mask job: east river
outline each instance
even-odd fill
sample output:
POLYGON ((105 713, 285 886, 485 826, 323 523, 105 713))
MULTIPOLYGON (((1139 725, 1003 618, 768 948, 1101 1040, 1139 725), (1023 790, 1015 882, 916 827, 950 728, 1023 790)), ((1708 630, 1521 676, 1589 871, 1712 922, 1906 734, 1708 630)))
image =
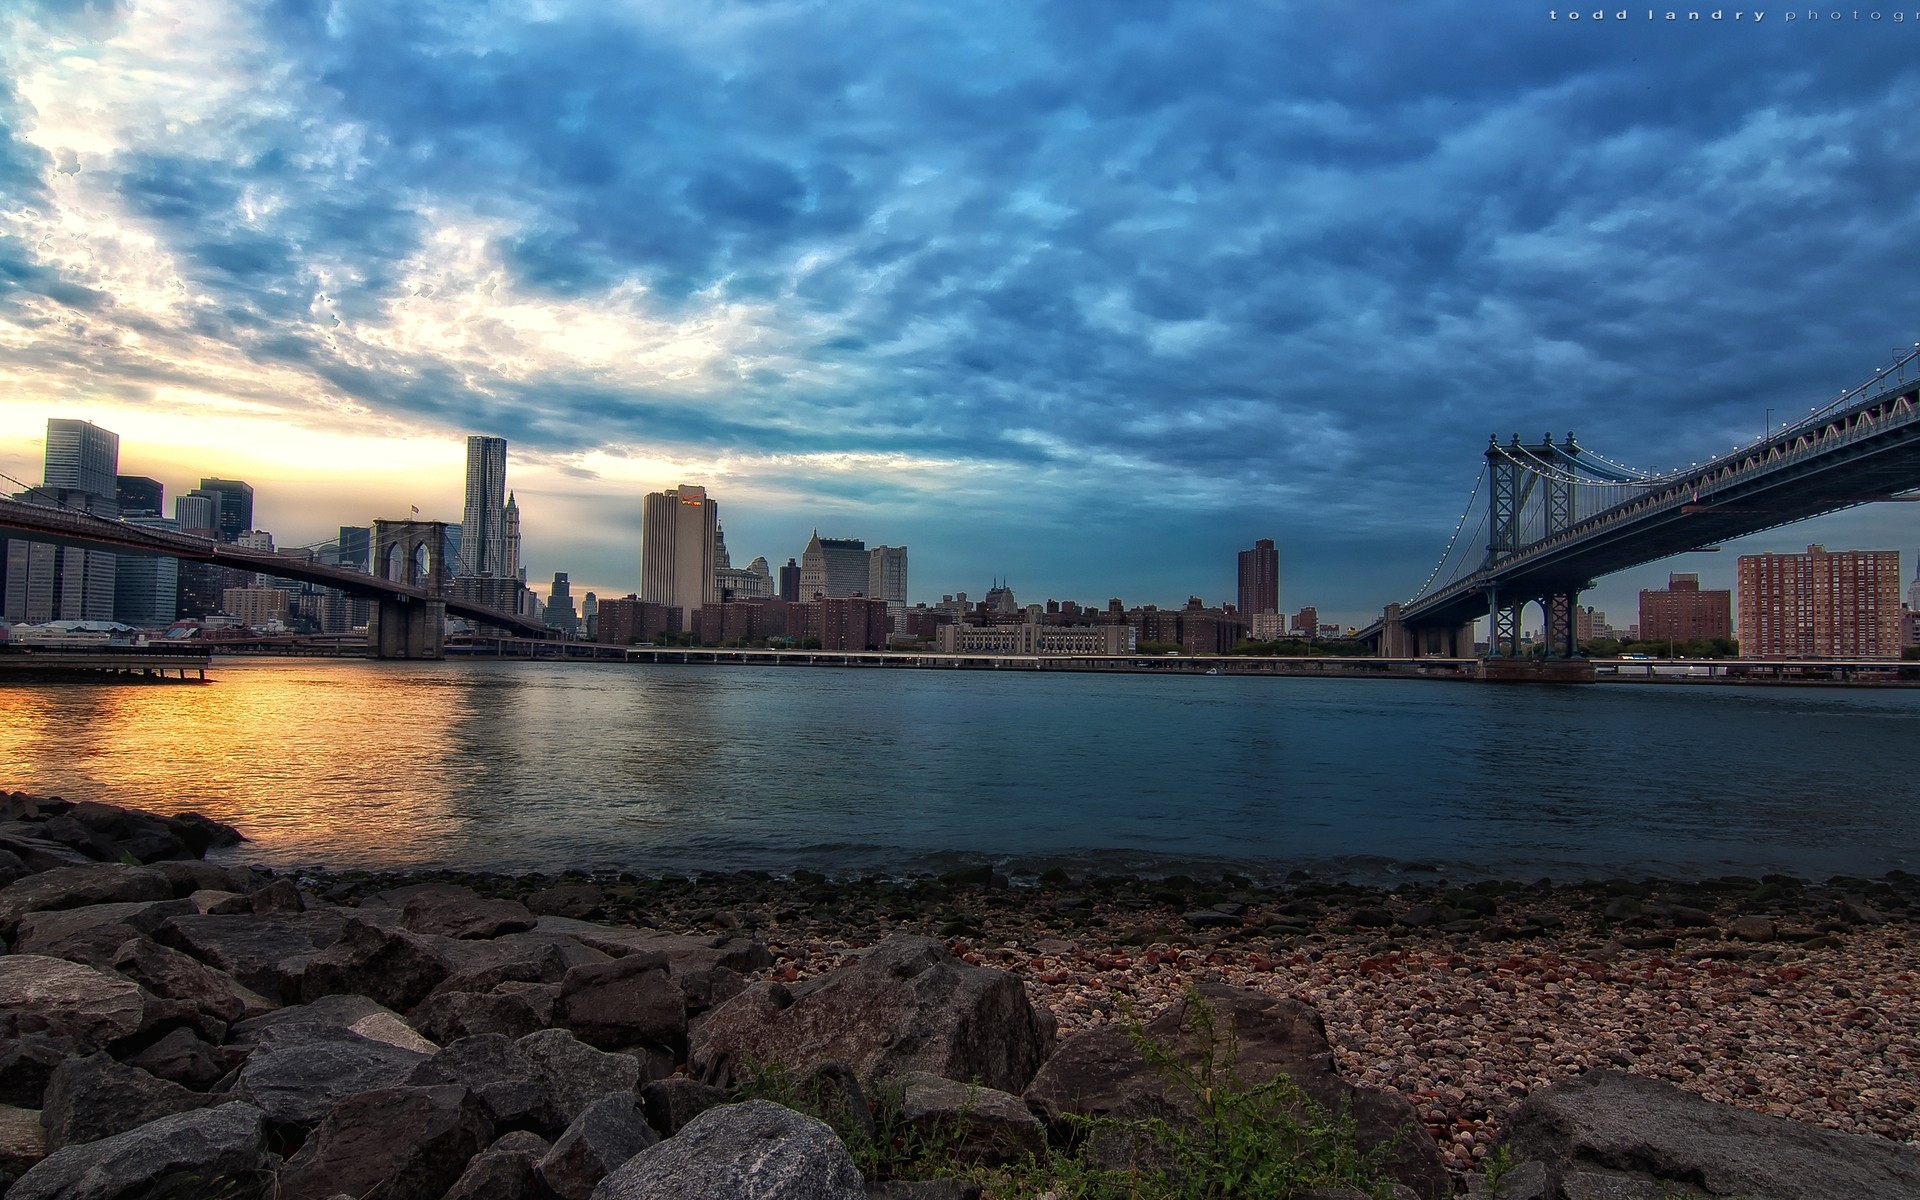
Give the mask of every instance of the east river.
POLYGON ((1149 873, 1236 871, 1271 880, 1295 868, 1368 880, 1438 870, 1451 877, 1886 873, 1920 865, 1920 690, 1608 685, 1558 688, 1413 681, 1086 675, 911 670, 322 660, 218 660, 209 685, 40 684, 0 687, 0 788, 205 814, 238 825, 252 840, 241 856, 278 866, 628 869, 639 873, 810 868, 838 875, 915 873, 992 860, 1019 876, 1049 867, 1149 873))

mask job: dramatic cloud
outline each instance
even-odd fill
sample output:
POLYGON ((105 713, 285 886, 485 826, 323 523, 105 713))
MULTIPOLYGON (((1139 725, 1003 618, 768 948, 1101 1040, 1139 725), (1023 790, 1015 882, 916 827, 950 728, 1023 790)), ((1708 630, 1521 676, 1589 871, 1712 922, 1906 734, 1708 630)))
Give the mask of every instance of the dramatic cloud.
MULTIPOLYGON (((987 3, 925 7, 795 0, 440 3, 132 1, 18 5, 0 28, 0 360, 12 464, 47 414, 143 412, 364 438, 506 436, 525 483, 530 563, 607 589, 634 587, 637 493, 697 478, 719 494, 736 556, 785 560, 814 526, 913 547, 915 598, 1011 575, 1023 598, 1230 599, 1232 550, 1273 535, 1283 547, 1283 599, 1357 617, 1415 588, 1452 531, 1490 432, 1572 431, 1617 458, 1660 468, 1706 456, 1854 383, 1917 333, 1899 287, 1919 263, 1918 20, 1688 20, 1568 21, 1537 8, 1436 1, 1363 14, 1341 4, 987 3)), ((1906 533, 1884 513, 1807 526, 1833 542, 1906 533)), ((287 514, 295 536, 372 514, 287 514)))

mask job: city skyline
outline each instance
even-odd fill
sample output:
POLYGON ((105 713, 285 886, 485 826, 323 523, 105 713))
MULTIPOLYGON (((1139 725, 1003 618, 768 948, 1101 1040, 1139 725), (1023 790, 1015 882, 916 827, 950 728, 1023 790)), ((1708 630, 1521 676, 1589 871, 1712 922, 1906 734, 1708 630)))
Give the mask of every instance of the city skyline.
MULTIPOLYGON (((1287 562, 1286 597, 1353 623, 1415 589, 1452 531, 1489 432, 1555 430, 1636 466, 1680 467, 1833 397, 1917 334, 1870 286, 1913 260, 1915 145, 1892 135, 1920 91, 1907 24, 1555 24, 1541 11, 1427 2, 1376 20, 1311 6, 1245 12, 1008 6, 937 12, 720 5, 697 14, 556 3, 538 20, 446 8, 342 3, 317 25, 236 5, 137 2, 105 8, 26 3, 0 22, 0 249, 12 286, 0 294, 0 472, 36 481, 46 417, 86 419, 122 434, 127 468, 181 495, 205 475, 247 480, 259 491, 258 523, 290 545, 410 507, 458 520, 462 437, 478 432, 511 442, 531 580, 567 570, 579 590, 632 591, 641 495, 694 480, 724 499, 740 556, 794 557, 814 526, 912 546, 920 597, 1010 576, 1026 596, 1232 599, 1233 552, 1272 536, 1287 562)), ((1903 505, 1810 522, 1601 580, 1586 601, 1619 612, 1674 570, 1729 587, 1738 554, 1805 546, 1910 546, 1917 534, 1903 505)))

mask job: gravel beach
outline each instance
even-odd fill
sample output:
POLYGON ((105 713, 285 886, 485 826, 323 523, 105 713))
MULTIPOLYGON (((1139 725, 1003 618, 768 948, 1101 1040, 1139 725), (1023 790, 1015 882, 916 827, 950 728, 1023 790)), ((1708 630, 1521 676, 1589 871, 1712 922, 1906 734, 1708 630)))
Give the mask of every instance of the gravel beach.
POLYGON ((1395 1088, 1414 1102, 1453 1170, 1468 1171, 1499 1137, 1502 1121, 1529 1090, 1602 1066, 1663 1079, 1709 1098, 1838 1130, 1920 1144, 1920 963, 1911 926, 1920 914, 1920 876, 1806 882, 1782 877, 1552 884, 1418 882, 1390 890, 1301 879, 1269 889, 1241 880, 1070 878, 1058 872, 1019 888, 983 868, 926 881, 779 879, 755 873, 691 879, 294 871, 304 887, 341 904, 401 882, 442 879, 525 900, 534 910, 688 932, 747 931, 767 942, 776 960, 768 975, 791 982, 829 971, 890 932, 934 933, 965 959, 1020 974, 1034 1001, 1055 1014, 1062 1034, 1159 1010, 1194 982, 1212 979, 1312 1002, 1322 1014, 1342 1069, 1353 1082, 1395 1088))

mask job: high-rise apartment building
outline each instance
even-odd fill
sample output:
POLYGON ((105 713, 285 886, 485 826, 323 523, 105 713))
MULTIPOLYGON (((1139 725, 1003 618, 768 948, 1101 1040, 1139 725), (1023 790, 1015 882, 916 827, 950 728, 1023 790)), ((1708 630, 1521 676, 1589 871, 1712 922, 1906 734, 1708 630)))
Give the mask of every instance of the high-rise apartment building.
POLYGON ((1743 656, 1791 658, 1897 658, 1901 652, 1899 552, 1895 551, 1856 551, 1830 552, 1815 544, 1804 554, 1772 554, 1742 556, 1738 561, 1739 639, 1743 656))
POLYGON ((906 547, 883 546, 873 547, 868 553, 868 576, 865 594, 867 598, 883 601, 891 605, 905 606, 907 599, 908 556, 906 547))
POLYGON ((788 563, 779 568, 778 599, 789 602, 797 602, 800 597, 801 577, 802 571, 797 562, 790 557, 788 563))
POLYGON ((642 600, 692 614, 704 604, 718 602, 714 563, 718 527, 717 504, 701 486, 683 484, 673 489, 646 495, 643 504, 642 571, 642 600))
POLYGON ((242 533, 253 529, 254 489, 243 481, 214 478, 202 478, 197 492, 213 497, 217 505, 215 514, 217 537, 221 542, 236 543, 242 533))
POLYGON ((164 485, 159 481, 148 477, 121 475, 116 477, 115 495, 122 517, 139 514, 157 517, 163 516, 164 485))
POLYGON ((1244 619, 1256 614, 1279 612, 1278 557, 1273 539, 1257 539, 1252 549, 1238 552, 1238 613, 1244 619))
POLYGON ((457 573, 466 576, 500 577, 505 575, 505 507, 507 494, 505 486, 507 444, 504 438, 474 435, 467 439, 465 502, 462 521, 463 532, 457 573))
POLYGON ((1729 639, 1733 637, 1731 592, 1725 590, 1702 590, 1696 573, 1670 573, 1667 590, 1641 590, 1639 608, 1641 640, 1685 642, 1709 639, 1729 639))
POLYGON ((801 557, 800 600, 810 601, 817 597, 845 598, 865 594, 869 579, 868 553, 862 539, 822 539, 815 530, 801 557))

